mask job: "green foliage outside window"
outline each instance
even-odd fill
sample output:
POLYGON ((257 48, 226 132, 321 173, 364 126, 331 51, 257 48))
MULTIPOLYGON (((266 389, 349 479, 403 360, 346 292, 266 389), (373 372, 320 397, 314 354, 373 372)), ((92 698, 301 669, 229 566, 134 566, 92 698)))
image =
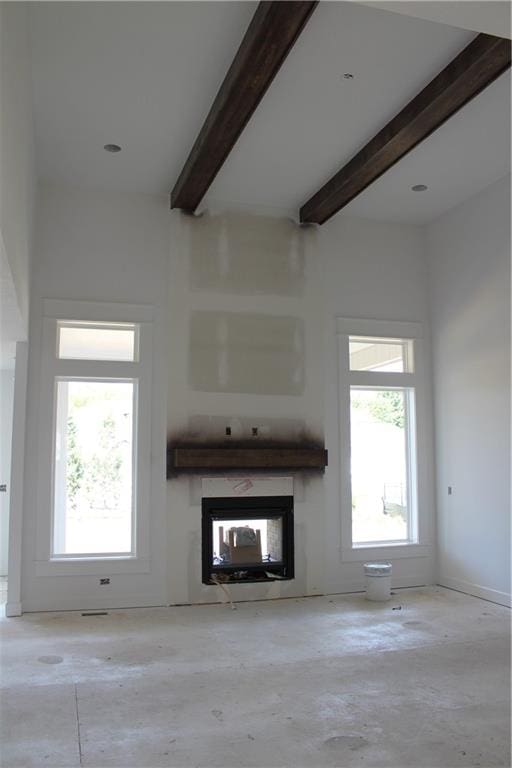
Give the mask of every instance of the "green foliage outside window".
POLYGON ((77 430, 76 424, 72 416, 69 415, 67 425, 67 494, 72 509, 76 509, 77 505, 77 496, 80 490, 84 473, 84 465, 81 459, 76 440, 77 430))
POLYGON ((382 422, 391 424, 401 429, 405 427, 405 418, 403 393, 395 390, 387 390, 385 391, 379 391, 376 399, 369 403, 369 410, 375 418, 382 422))
MULTIPOLYGON (((114 509, 118 506, 121 494, 121 473, 123 461, 121 450, 121 443, 116 434, 116 422, 110 413, 103 419, 101 428, 97 436, 97 448, 92 456, 86 459, 82 456, 77 438, 77 426, 73 416, 68 416, 67 429, 67 495, 71 508, 76 510, 82 502, 88 509, 114 509)), ((80 402, 74 403, 75 407, 80 407, 86 403, 80 402)))
POLYGON ((369 401, 363 400, 355 396, 352 401, 352 405, 357 408, 366 408, 371 414, 376 419, 382 423, 390 424, 399 428, 403 429, 405 425, 405 413, 403 393, 397 390, 386 390, 382 391, 378 391, 375 398, 369 401))

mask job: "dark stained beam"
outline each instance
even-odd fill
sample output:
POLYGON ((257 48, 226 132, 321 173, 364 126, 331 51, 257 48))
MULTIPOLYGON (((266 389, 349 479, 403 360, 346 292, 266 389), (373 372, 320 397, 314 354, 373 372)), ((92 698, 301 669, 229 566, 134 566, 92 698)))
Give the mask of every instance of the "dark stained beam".
POLYGON ((479 33, 449 64, 343 167, 317 192, 300 209, 300 222, 322 224, 350 202, 354 198, 491 83, 511 65, 511 40, 479 33))
POLYGON ((171 194, 171 207, 194 211, 208 189, 293 46, 318 2, 278 2, 260 2, 245 35, 171 194))
POLYGON ((168 449, 168 474, 177 471, 213 469, 273 469, 324 470, 328 463, 328 451, 322 448, 226 448, 204 447, 177 447, 168 449))

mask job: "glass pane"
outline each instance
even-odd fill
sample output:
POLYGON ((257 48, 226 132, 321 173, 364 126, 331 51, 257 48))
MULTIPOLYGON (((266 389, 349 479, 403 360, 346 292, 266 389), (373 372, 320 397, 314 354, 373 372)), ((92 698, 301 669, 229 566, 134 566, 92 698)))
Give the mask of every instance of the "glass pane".
POLYGON ((351 388, 351 472, 352 494, 352 533, 353 543, 392 541, 403 541, 408 539, 407 439, 407 410, 406 406, 407 390, 368 390, 351 388))
POLYGON ((59 324, 58 347, 58 357, 62 359, 77 359, 123 361, 133 361, 135 357, 135 330, 134 326, 124 327, 99 327, 92 324, 77 324, 71 325, 59 324))
POLYGON ((350 337, 349 343, 350 363, 350 370, 357 371, 398 372, 405 372, 409 373, 413 371, 412 346, 412 341, 395 339, 362 337, 350 337))
POLYGON ((58 381, 57 386, 57 398, 54 521, 54 554, 130 553, 132 549, 133 400, 134 382, 72 381, 58 381))
POLYGON ((233 565, 250 565, 282 562, 283 553, 282 516, 263 519, 248 520, 218 519, 213 521, 213 559, 212 566, 233 565))

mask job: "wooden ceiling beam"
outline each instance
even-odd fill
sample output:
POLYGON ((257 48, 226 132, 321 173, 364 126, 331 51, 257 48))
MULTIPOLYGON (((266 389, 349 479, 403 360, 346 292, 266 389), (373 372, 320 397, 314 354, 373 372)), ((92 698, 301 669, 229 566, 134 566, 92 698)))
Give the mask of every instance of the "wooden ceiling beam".
POLYGON ((344 166, 300 208, 300 222, 322 224, 340 210, 404 156, 511 66, 511 40, 480 33, 414 98, 344 166))
POLYGON ((196 209, 264 95, 300 34, 318 2, 277 2, 260 2, 245 35, 171 194, 171 208, 180 208, 191 212, 196 209))

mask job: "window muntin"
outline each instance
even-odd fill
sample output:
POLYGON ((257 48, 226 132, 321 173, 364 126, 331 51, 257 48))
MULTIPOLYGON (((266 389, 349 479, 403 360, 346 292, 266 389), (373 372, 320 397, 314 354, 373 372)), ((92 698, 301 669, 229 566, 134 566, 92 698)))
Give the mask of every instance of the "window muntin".
POLYGON ((411 461, 411 434, 414 429, 414 390, 410 388, 367 388, 352 386, 350 392, 351 497, 352 505, 352 542, 354 546, 367 546, 373 543, 406 543, 414 539, 411 524, 414 508, 414 496, 410 481, 411 461))
POLYGON ((137 386, 136 380, 122 380, 60 379, 56 380, 56 394, 54 496, 53 555, 57 557, 113 554, 118 555, 134 554, 134 523, 135 501, 134 487, 137 386))
POLYGON ((409 373, 414 373, 413 348, 413 341, 406 339, 394 339, 382 337, 349 336, 349 363, 351 371, 363 371, 409 373))
POLYGON ((116 323, 110 324, 86 322, 76 322, 58 321, 57 326, 57 355, 59 359, 119 361, 133 362, 138 360, 138 326, 134 324, 116 323))

